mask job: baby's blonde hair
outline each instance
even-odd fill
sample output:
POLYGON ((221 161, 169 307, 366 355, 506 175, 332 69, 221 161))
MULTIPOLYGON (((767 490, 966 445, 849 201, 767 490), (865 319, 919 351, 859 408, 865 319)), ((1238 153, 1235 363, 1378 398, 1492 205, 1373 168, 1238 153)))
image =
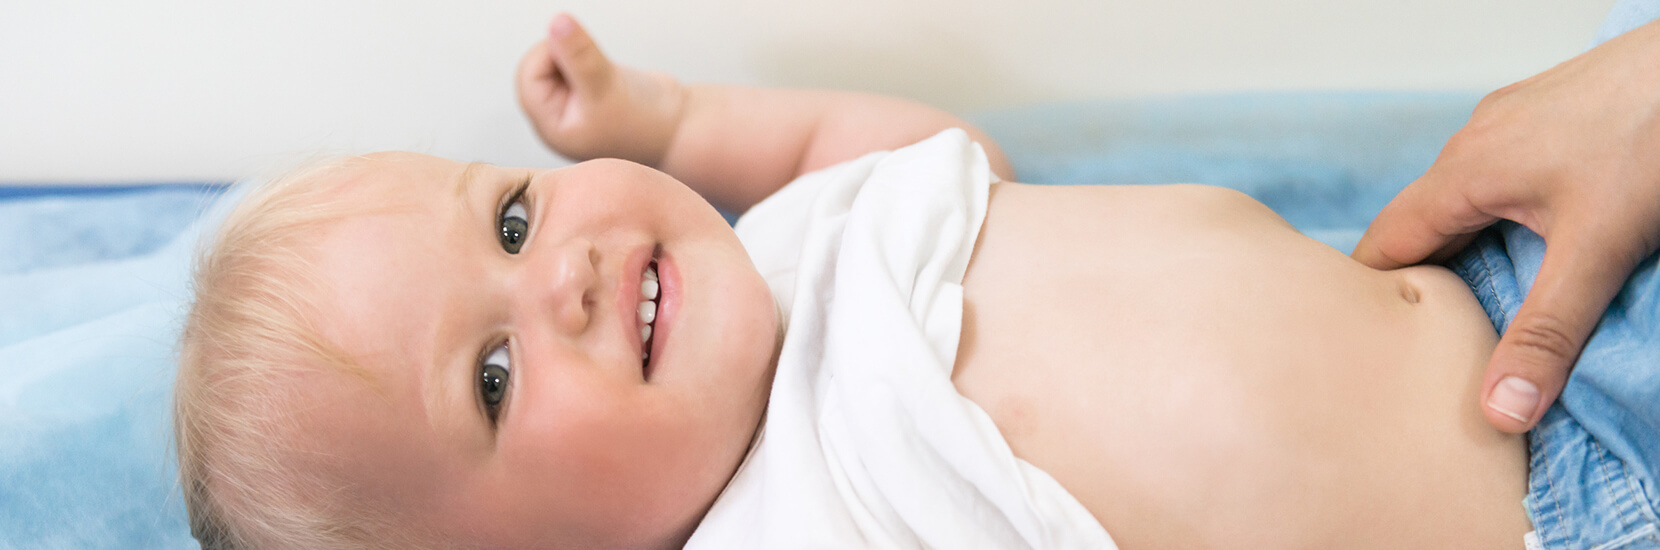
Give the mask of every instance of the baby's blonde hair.
POLYGON ((387 517, 328 474, 308 466, 320 458, 291 444, 301 431, 292 411, 302 399, 290 379, 307 371, 342 370, 364 376, 364 371, 334 344, 321 336, 312 320, 319 308, 311 299, 319 279, 304 255, 327 223, 355 212, 340 188, 352 178, 335 177, 355 162, 349 158, 313 163, 252 191, 225 219, 211 245, 198 257, 194 278, 195 300, 183 325, 174 398, 174 427, 180 478, 192 532, 204 548, 352 548, 416 546, 414 536, 406 529, 392 529, 387 517))

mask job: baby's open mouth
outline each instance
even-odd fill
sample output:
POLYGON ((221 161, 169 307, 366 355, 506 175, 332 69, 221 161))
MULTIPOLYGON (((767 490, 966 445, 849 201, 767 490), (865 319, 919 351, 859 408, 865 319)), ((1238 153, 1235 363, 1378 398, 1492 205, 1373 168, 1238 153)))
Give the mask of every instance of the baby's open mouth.
POLYGON ((647 264, 642 276, 640 286, 640 302, 637 309, 638 319, 641 324, 640 329, 642 356, 642 372, 650 367, 651 338, 657 311, 657 304, 656 300, 659 294, 660 287, 656 268, 657 264, 655 258, 647 264))

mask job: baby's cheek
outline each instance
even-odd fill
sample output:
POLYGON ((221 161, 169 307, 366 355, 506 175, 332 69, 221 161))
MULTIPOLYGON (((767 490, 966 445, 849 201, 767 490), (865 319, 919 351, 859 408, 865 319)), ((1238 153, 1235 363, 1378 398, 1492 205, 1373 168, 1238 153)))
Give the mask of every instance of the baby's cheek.
POLYGON ((612 536, 655 532, 685 516, 691 507, 701 512, 703 497, 687 492, 688 481, 703 460, 697 448, 704 446, 678 407, 668 405, 646 385, 615 384, 574 374, 552 381, 541 399, 515 412, 514 433, 503 434, 501 450, 513 464, 513 480, 519 487, 533 491, 526 505, 541 510, 559 510, 562 517, 612 536))

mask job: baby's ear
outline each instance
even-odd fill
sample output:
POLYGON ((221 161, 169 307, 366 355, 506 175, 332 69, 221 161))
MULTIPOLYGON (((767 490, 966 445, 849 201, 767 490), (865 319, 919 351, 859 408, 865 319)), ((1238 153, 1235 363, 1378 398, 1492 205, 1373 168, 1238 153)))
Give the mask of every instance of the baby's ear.
POLYGON ((585 88, 603 84, 609 81, 614 67, 583 27, 568 12, 556 15, 550 24, 546 44, 556 67, 568 85, 575 91, 581 92, 585 88))

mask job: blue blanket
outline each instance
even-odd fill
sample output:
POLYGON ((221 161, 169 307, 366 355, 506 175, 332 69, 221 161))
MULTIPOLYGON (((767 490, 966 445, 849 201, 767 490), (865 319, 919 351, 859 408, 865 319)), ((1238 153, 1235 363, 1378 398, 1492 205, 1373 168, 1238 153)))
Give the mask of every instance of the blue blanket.
MULTIPOLYGON (((216 186, 140 187, 103 192, 0 191, 0 548, 192 548, 170 451, 168 406, 176 332, 188 298, 188 272, 204 210, 215 209, 216 186)), ((1322 93, 1203 97, 1049 105, 982 113, 972 117, 1005 147, 1022 181, 1046 184, 1145 184, 1192 182, 1239 188, 1268 204, 1306 233, 1347 252, 1373 216, 1400 188, 1426 170, 1447 138, 1463 124, 1480 96, 1471 94, 1322 93)))
POLYGON ((53 191, 6 188, 0 199, 0 404, 0 548, 194 548, 184 521, 182 504, 168 452, 168 393, 173 369, 172 352, 179 313, 186 303, 188 270, 196 220, 218 191, 209 185, 53 191))

